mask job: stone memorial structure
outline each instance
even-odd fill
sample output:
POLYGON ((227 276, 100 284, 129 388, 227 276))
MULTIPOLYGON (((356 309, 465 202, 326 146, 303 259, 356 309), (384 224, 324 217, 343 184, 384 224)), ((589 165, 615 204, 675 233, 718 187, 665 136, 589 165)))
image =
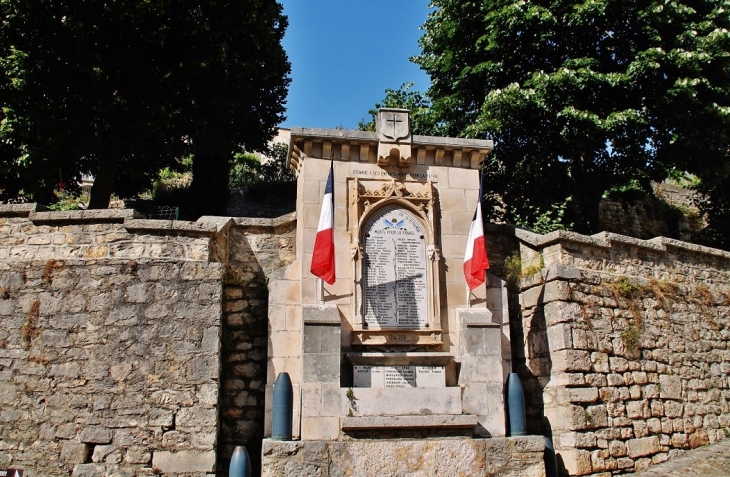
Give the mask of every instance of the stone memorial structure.
MULTIPOLYGON (((278 373, 289 372, 294 384, 294 436, 306 441, 340 441, 346 438, 377 435, 380 439, 411 437, 427 438, 457 436, 472 438, 505 436, 504 381, 511 370, 510 335, 505 282, 489 274, 486 285, 469 293, 463 276, 462 265, 467 236, 478 198, 479 166, 492 149, 492 141, 419 136, 410 134, 408 110, 380 109, 375 132, 296 128, 291 129, 290 165, 298 173, 297 259, 270 279, 270 333, 268 365, 267 412, 271 409, 272 384, 278 373), (308 271, 330 162, 334 171, 334 234, 337 280, 319 295, 317 279, 308 271)), ((277 443, 270 442, 268 452, 276 455, 277 443)), ((264 449, 264 471, 266 475, 267 449, 264 449)))

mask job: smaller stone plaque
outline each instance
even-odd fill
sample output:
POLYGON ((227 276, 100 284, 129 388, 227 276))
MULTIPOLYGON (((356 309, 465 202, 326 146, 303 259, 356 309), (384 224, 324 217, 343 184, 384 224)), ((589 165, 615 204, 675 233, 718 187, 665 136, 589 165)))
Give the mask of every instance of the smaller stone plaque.
POLYGON ((417 387, 445 387, 445 367, 441 366, 416 366, 416 379, 417 387))
POLYGON ((353 369, 354 379, 353 385, 357 388, 398 388, 421 387, 445 387, 445 368, 442 366, 384 366, 354 365, 353 369))

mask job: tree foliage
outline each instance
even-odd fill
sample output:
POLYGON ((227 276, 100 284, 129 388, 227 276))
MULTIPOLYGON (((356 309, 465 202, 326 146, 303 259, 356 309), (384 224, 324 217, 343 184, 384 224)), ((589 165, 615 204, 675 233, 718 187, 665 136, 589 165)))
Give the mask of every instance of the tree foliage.
POLYGON ((482 1, 434 0, 421 42, 422 54, 412 59, 431 76, 432 85, 428 92, 434 114, 446 135, 495 139, 495 150, 485 167, 490 198, 505 201, 505 218, 531 220, 572 196, 568 218, 582 232, 598 232, 598 206, 603 192, 633 180, 648 189, 651 180, 662 180, 672 167, 698 175, 718 218, 730 208, 730 152, 730 0, 674 1, 639 0, 537 1, 486 0, 482 1))
POLYGON ((283 116, 283 103, 288 85, 289 64, 280 43, 287 24, 281 5, 272 0, 209 1, 175 0, 72 2, 61 0, 3 0, 0 4, 3 20, 0 26, 0 102, 3 111, 0 126, 0 188, 7 197, 22 191, 41 201, 48 200, 59 180, 72 188, 82 172, 96 176, 90 207, 106 207, 111 192, 124 197, 148 188, 163 166, 175 167, 177 158, 194 154, 192 196, 197 213, 218 213, 224 205, 229 163, 235 152, 263 149, 283 116))

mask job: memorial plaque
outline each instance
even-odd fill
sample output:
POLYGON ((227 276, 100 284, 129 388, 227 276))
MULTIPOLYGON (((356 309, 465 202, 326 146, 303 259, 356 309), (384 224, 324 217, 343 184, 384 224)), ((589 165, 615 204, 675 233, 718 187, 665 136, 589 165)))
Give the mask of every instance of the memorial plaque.
POLYGON ((355 365, 353 368, 354 380, 353 385, 357 388, 393 388, 426 387, 445 387, 445 368, 441 366, 383 366, 355 365))
POLYGON ((364 321, 371 329, 388 328, 425 328, 428 324, 428 295, 426 239, 422 226, 412 213, 400 207, 389 207, 378 212, 366 223, 364 233, 364 261, 363 265, 364 301, 364 321))

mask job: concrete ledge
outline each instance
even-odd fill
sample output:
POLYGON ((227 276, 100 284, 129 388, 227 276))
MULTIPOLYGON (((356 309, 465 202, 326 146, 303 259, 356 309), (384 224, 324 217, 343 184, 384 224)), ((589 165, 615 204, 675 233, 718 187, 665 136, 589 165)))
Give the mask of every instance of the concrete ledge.
POLYGON ((46 207, 37 203, 28 203, 26 204, 0 204, 0 217, 28 217, 33 212, 48 211, 47 207, 46 207))
POLYGON ((93 210, 55 211, 41 212, 31 212, 29 215, 30 220, 35 224, 70 223, 83 223, 87 222, 98 223, 122 223, 129 219, 140 219, 144 217, 142 214, 132 209, 95 209, 93 210))
POLYGON ((435 428, 471 428, 476 427, 478 420, 476 416, 470 415, 425 415, 423 416, 384 416, 362 417, 346 417, 341 419, 341 430, 348 430, 389 429, 403 429, 407 428, 412 429, 435 428))

